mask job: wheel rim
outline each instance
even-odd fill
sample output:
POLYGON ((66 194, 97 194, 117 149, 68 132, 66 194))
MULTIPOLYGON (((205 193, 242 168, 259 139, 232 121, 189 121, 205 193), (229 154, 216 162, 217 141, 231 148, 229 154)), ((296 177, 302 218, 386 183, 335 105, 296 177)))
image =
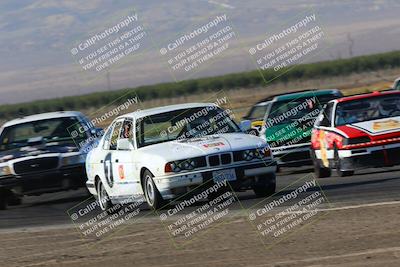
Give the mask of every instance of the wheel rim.
POLYGON ((106 204, 108 200, 107 201, 108 196, 104 186, 103 186, 101 182, 99 182, 99 187, 98 191, 99 195, 99 203, 100 207, 103 211, 107 209, 107 204, 106 204))
POLYGON ((152 180, 150 176, 146 176, 146 199, 148 203, 148 204, 153 205, 154 203, 155 193, 154 186, 152 180))

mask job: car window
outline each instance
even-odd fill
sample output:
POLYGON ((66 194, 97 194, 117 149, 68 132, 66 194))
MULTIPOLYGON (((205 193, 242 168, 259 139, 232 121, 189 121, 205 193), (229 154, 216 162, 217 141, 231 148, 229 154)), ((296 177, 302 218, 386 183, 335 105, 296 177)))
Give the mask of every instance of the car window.
POLYGON ((67 143, 72 145, 79 142, 87 137, 87 133, 81 129, 85 129, 77 117, 66 117, 64 118, 58 118, 35 121, 23 123, 11 126, 4 129, 0 137, 0 151, 22 147, 28 145, 29 141, 34 138, 41 138, 44 143, 51 143, 55 142, 62 143, 67 143))
POLYGON ((366 121, 375 120, 392 117, 400 116, 400 95, 387 95, 385 96, 375 97, 371 97, 355 101, 351 101, 347 102, 339 103, 336 110, 335 119, 335 125, 337 126, 349 124, 358 123, 366 121))
POLYGON ((253 107, 250 111, 247 117, 245 117, 249 120, 261 120, 263 119, 268 108, 270 104, 266 104, 264 105, 258 105, 253 107))
POLYGON ((294 100, 289 101, 277 101, 273 103, 270 111, 266 119, 267 125, 274 126, 280 124, 285 124, 290 123, 296 120, 306 117, 310 119, 315 120, 325 104, 330 101, 338 97, 338 95, 332 94, 318 96, 300 97, 294 100))
POLYGON ((316 126, 330 127, 331 125, 331 119, 333 107, 334 103, 328 103, 325 108, 321 113, 319 118, 318 119, 317 123, 316 121, 316 126))
POLYGON ((132 144, 133 146, 133 120, 131 119, 125 119, 123 123, 122 127, 119 134, 119 139, 128 139, 132 144))
POLYGON ((397 90, 400 90, 400 82, 399 80, 396 84, 395 88, 393 89, 397 90))
POLYGON ((103 149, 106 150, 116 150, 117 145, 117 141, 119 136, 122 125, 122 121, 116 121, 118 122, 114 122, 108 129, 104 137, 103 149))
POLYGON ((122 129, 120 133, 120 138, 123 139, 132 139, 133 135, 133 121, 130 119, 125 119, 122 129))
POLYGON ((107 131, 104 136, 103 149, 105 150, 109 150, 111 134, 113 130, 115 123, 113 123, 107 130, 107 131))
POLYGON ((110 145, 109 149, 112 150, 116 150, 117 148, 117 141, 120 135, 120 133, 122 126, 123 122, 121 120, 116 122, 112 133, 110 141, 110 145))
POLYGON ((228 133, 239 132, 240 130, 236 123, 231 119, 229 110, 225 110, 215 107, 201 107, 197 108, 192 108, 184 110, 176 110, 169 112, 147 116, 137 122, 136 131, 137 146, 140 147, 175 140, 179 140, 202 137, 208 135, 212 135, 222 133, 228 133))

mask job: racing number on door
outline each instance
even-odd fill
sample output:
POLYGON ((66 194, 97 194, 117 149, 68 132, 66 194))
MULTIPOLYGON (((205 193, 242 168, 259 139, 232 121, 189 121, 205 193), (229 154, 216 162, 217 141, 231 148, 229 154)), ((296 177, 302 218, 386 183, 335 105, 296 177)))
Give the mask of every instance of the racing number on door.
POLYGON ((105 158, 104 163, 104 169, 105 177, 110 188, 112 188, 114 183, 113 170, 112 168, 111 153, 108 153, 105 158))

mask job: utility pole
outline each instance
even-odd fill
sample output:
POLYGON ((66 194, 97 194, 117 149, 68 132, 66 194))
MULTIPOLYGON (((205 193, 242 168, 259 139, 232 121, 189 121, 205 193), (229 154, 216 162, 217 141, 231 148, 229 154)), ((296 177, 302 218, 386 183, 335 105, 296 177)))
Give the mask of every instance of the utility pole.
POLYGON ((106 77, 107 79, 107 86, 109 92, 111 89, 110 74, 108 70, 107 71, 106 77))

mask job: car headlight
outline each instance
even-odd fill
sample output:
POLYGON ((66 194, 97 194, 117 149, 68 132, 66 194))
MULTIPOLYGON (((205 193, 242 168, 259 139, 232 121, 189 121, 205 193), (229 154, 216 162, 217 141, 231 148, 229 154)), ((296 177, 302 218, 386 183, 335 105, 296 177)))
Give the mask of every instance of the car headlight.
POLYGON ((8 166, 3 166, 5 167, 0 167, 0 176, 6 176, 12 174, 11 171, 10 167, 8 166))
POLYGON ((248 161, 250 161, 257 158, 258 159, 268 158, 272 157, 271 151, 269 146, 265 146, 265 147, 253 149, 245 150, 242 153, 242 159, 248 161))
POLYGON ((182 169, 187 170, 193 170, 195 168, 195 164, 194 160, 190 159, 186 160, 180 163, 180 164, 182 167, 182 169))
POLYGON ((76 155, 74 156, 64 157, 62 160, 62 165, 73 165, 80 164, 84 162, 83 157, 82 155, 76 155))
POLYGON ((195 169, 196 165, 194 159, 186 159, 188 160, 176 161, 170 162, 165 165, 165 172, 179 172, 183 170, 191 170, 195 169))
POLYGON ((253 150, 245 150, 243 153, 243 159, 247 160, 248 161, 252 160, 255 156, 255 154, 253 150))
POLYGON ((177 165, 177 162, 172 162, 171 164, 170 162, 171 169, 173 172, 177 172, 181 171, 181 169, 178 163, 177 165))
POLYGON ((343 141, 343 145, 354 145, 358 144, 367 143, 371 142, 371 139, 368 137, 362 137, 358 138, 350 138, 352 139, 344 138, 343 141))

